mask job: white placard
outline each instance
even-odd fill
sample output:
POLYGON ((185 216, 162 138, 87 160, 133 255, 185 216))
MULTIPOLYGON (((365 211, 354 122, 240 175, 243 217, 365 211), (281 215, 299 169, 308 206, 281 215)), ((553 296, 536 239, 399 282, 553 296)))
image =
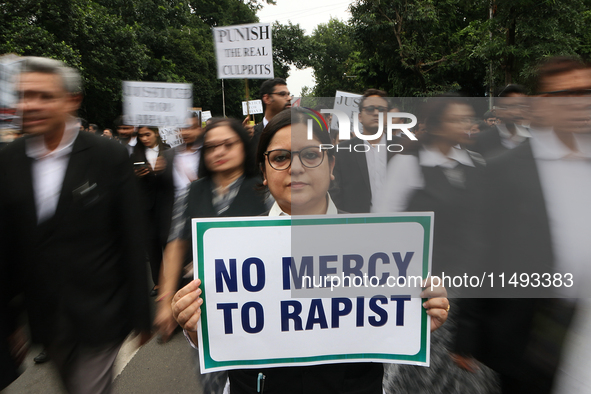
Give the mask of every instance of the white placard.
POLYGON ((164 143, 169 145, 173 148, 180 145, 184 143, 182 136, 180 128, 174 127, 167 127, 163 128, 159 128, 159 132, 160 136, 164 143))
MULTIPOLYGON (((249 101, 249 106, 250 114, 261 114, 264 112, 263 109, 262 100, 253 100, 249 101)), ((243 111, 243 115, 247 115, 248 113, 247 112, 246 101, 243 101, 242 104, 243 111)))
POLYGON ((202 114, 202 122, 206 122, 208 120, 212 118, 212 116, 211 111, 207 110, 209 111, 203 111, 202 114))
MULTIPOLYGON (((334 109, 339 110, 345 113, 351 121, 350 130, 353 131, 353 121, 357 121, 357 116, 354 116, 353 112, 359 112, 359 103, 362 96, 363 95, 342 91, 337 90, 335 96, 334 109)), ((331 128, 338 129, 337 117, 333 116, 331 124, 331 128)), ((359 122, 359 128, 362 132, 362 126, 359 122)))
POLYGON ((19 98, 16 89, 15 85, 18 81, 16 79, 20 73, 21 63, 24 59, 24 58, 11 54, 0 56, 0 106, 3 108, 15 108, 19 98))
POLYGON ((217 61, 218 79, 270 79, 274 78, 271 25, 267 23, 257 23, 253 24, 236 25, 212 28, 217 61))
POLYGON ((192 84, 153 82, 123 81, 123 112, 125 124, 137 126, 178 127, 188 127, 188 112, 192 107, 193 101, 192 84))
POLYGON ((366 361, 429 365, 430 320, 422 305, 420 282, 430 271, 433 213, 413 213, 409 214, 313 216, 299 218, 275 217, 192 219, 195 275, 203 280, 201 287, 204 301, 198 333, 201 371, 366 361), (320 284, 323 278, 342 277, 349 272, 352 285, 335 289, 320 284), (410 284, 413 279, 416 286, 400 286, 402 276, 410 284), (359 242, 359 234, 367 234, 363 242, 359 242), (368 273, 376 279, 367 280, 368 273))

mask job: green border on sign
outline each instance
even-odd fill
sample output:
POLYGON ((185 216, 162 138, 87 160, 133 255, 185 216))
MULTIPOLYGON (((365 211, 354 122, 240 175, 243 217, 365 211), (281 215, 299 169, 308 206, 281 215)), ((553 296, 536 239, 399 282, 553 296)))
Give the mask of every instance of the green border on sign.
MULTIPOLYGON (((316 225, 355 224, 390 223, 406 223, 411 222, 420 224, 424 229, 423 250, 423 277, 426 278, 428 273, 429 251, 431 236, 432 216, 419 216, 378 217, 378 216, 349 218, 345 217, 315 218, 294 218, 275 220, 270 219, 264 220, 235 220, 208 222, 202 221, 195 223, 195 233, 197 237, 197 253, 198 261, 204 261, 203 242, 203 236, 209 229, 220 228, 266 227, 316 225)), ((348 354, 344 355, 339 354, 320 356, 289 358, 279 358, 255 360, 244 360, 216 361, 210 356, 209 337, 207 319, 207 307, 205 287, 203 281, 200 287, 202 291, 201 296, 203 300, 201 319, 201 324, 203 343, 199 344, 203 349, 205 369, 232 366, 252 366, 266 364, 293 363, 302 363, 322 361, 330 361, 352 359, 379 359, 387 361, 427 362, 427 357, 427 314, 426 310, 422 308, 421 335, 421 343, 419 352, 413 355, 373 353, 348 354)), ((199 264, 198 272, 200 278, 205 278, 204 264, 199 264)))

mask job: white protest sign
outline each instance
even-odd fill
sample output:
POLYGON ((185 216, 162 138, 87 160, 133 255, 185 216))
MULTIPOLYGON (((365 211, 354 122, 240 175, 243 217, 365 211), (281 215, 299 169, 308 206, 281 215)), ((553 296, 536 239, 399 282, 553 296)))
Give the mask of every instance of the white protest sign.
POLYGON ((202 114, 203 112, 201 108, 192 108, 190 112, 197 118, 197 123, 198 125, 202 125, 203 120, 202 119, 202 114))
POLYGON ((202 114, 202 122, 205 122, 209 119, 213 117, 212 116, 211 111, 207 110, 209 111, 203 111, 202 114))
MULTIPOLYGON (((353 131, 353 121, 357 122, 357 116, 354 116, 354 112, 359 112, 359 103, 362 96, 363 95, 342 91, 337 90, 335 96, 334 109, 339 110, 345 113, 351 121, 350 130, 353 131)), ((331 128, 337 128, 337 117, 333 116, 331 124, 331 128)), ((362 130, 362 126, 360 123, 359 126, 360 131, 362 130)))
POLYGON ((1 110, 0 115, 0 142, 11 142, 14 138, 14 131, 20 129, 19 116, 16 107, 19 97, 16 89, 17 77, 19 76, 22 63, 25 58, 12 54, 0 56, 0 106, 1 110))
MULTIPOLYGON (((250 112, 250 114, 259 114, 263 113, 263 111, 262 100, 250 100, 249 103, 248 108, 250 112)), ((243 115, 248 115, 247 110, 246 103, 244 100, 242 103, 243 113, 243 115)))
POLYGON ((181 145, 184 141, 181 133, 181 129, 176 127, 163 127, 159 128, 159 133, 163 142, 167 144, 172 148, 181 145))
POLYGON ((123 108, 125 124, 137 126, 176 127, 188 127, 188 112, 191 108, 193 103, 192 84, 149 82, 123 81, 123 108))
POLYGON ((16 89, 17 78, 20 72, 21 65, 24 59, 23 57, 18 56, 11 54, 0 56, 0 104, 2 108, 15 108, 19 98, 16 89))
POLYGON ((270 23, 256 23, 254 24, 236 25, 212 28, 217 61, 218 79, 274 79, 271 27, 270 23))
POLYGON ((207 371, 278 366, 311 365, 344 362, 381 362, 429 365, 430 320, 422 305, 420 281, 428 276, 430 268, 433 213, 386 215, 343 215, 331 216, 192 219, 195 270, 196 276, 202 279, 202 311, 198 334, 201 370, 207 371), (343 278, 347 275, 350 283, 343 281, 336 290, 334 277, 343 278), (364 295, 364 287, 371 288, 374 295, 364 295), (359 242, 359 233, 369 235, 359 242), (416 287, 409 286, 414 279, 416 287), (375 280, 367 278, 368 272, 375 280))

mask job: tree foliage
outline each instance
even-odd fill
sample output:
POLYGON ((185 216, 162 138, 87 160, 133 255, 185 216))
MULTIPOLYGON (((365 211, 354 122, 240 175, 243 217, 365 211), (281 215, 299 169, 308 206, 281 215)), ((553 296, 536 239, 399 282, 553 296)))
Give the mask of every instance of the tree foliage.
MULTIPOLYGON (((121 80, 133 80, 193 83, 194 105, 212 110, 215 115, 222 115, 222 89, 216 73, 216 64, 211 27, 258 22, 256 12, 264 3, 273 4, 273 0, 22 0, 0 3, 0 53, 14 53, 26 56, 43 56, 59 59, 80 70, 85 83, 85 98, 80 112, 83 117, 104 127, 112 127, 112 120, 121 112, 121 80)), ((244 80, 225 80, 226 107, 228 115, 241 116, 241 102, 244 98, 244 80)), ((300 60, 292 49, 279 49, 277 68, 283 77, 287 77, 289 64, 299 64, 300 60)), ((297 31, 299 26, 278 26, 278 43, 289 44, 289 33, 297 31)))
POLYGON ((286 79, 289 74, 289 66, 293 65, 297 68, 302 68, 311 66, 310 55, 313 51, 313 46, 311 38, 305 35, 304 31, 298 24, 294 25, 290 22, 286 25, 275 22, 272 27, 273 41, 273 55, 275 76, 286 79))
MULTIPOLYGON (((591 0, 356 0, 350 7, 352 18, 345 22, 333 19, 318 26, 309 37, 298 24, 273 24, 275 75, 287 79, 290 67, 313 67, 316 86, 305 93, 320 96, 333 96, 336 90, 360 92, 369 87, 380 88, 395 96, 424 96, 454 90, 474 96, 484 96, 491 86, 499 87, 511 82, 532 87, 536 64, 545 57, 557 55, 574 55, 586 60, 591 60, 591 0)), ((21 0, 0 3, 0 52, 57 58, 80 70, 85 81, 86 93, 81 115, 102 126, 109 126, 121 109, 121 80, 136 80, 192 83, 194 87, 194 105, 211 109, 217 115, 222 114, 222 90, 217 75, 211 27, 257 22, 256 11, 274 0, 21 0)), ((244 80, 225 80, 227 115, 241 116, 241 102, 245 97, 244 80)), ((251 97, 256 97, 261 80, 251 80, 250 85, 251 97)))
POLYGON ((359 84, 359 74, 364 73, 364 66, 359 60, 361 47, 353 37, 353 30, 351 26, 337 19, 331 19, 328 23, 317 26, 312 35, 313 45, 311 58, 316 84, 313 93, 318 97, 333 97, 336 90, 357 91, 364 89, 359 84))
POLYGON ((480 41, 474 45, 474 55, 483 61, 492 61, 495 80, 499 86, 516 82, 532 86, 532 79, 539 61, 545 57, 562 55, 583 57, 586 61, 589 55, 584 51, 584 46, 589 44, 588 38, 584 39, 588 31, 584 15, 589 12, 589 1, 581 0, 570 0, 566 2, 547 0, 519 0, 515 1, 498 1, 493 4, 493 18, 482 22, 475 34, 480 34, 480 41))
POLYGON ((466 61, 469 53, 469 40, 465 33, 472 20, 484 15, 483 10, 474 1, 452 0, 396 0, 388 2, 377 0, 360 0, 351 6, 352 17, 351 22, 354 27, 354 36, 358 41, 363 42, 362 55, 370 65, 364 79, 372 84, 399 96, 413 96, 428 95, 449 90, 456 90, 462 87, 474 93, 474 87, 459 83, 465 72, 470 72, 470 68, 466 61))
POLYGON ((591 32, 587 27, 591 21, 591 2, 587 0, 574 0, 566 2, 546 0, 357 0, 350 7, 352 18, 346 23, 331 22, 318 26, 312 36, 315 52, 312 56, 317 84, 314 89, 315 95, 332 96, 337 89, 361 92, 368 87, 379 88, 397 96, 424 96, 450 91, 459 91, 472 96, 484 96, 492 84, 493 88, 510 83, 520 83, 532 88, 536 65, 545 57, 559 55, 579 56, 587 61, 591 56, 591 32))

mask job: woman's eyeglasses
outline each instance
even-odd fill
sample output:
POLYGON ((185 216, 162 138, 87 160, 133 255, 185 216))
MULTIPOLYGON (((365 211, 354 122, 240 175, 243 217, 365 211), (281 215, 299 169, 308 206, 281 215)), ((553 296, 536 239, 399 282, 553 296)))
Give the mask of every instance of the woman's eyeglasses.
POLYGON ((294 155, 298 155, 302 166, 309 168, 314 168, 319 166, 322 164, 324 156, 324 151, 320 150, 319 147, 311 146, 298 151, 291 151, 283 149, 277 149, 265 152, 264 154, 267 158, 269 165, 274 169, 279 171, 288 169, 291 165, 294 155))
POLYGON ((268 93, 271 95, 277 95, 283 98, 292 97, 293 97, 290 92, 281 91, 279 92, 268 93))

